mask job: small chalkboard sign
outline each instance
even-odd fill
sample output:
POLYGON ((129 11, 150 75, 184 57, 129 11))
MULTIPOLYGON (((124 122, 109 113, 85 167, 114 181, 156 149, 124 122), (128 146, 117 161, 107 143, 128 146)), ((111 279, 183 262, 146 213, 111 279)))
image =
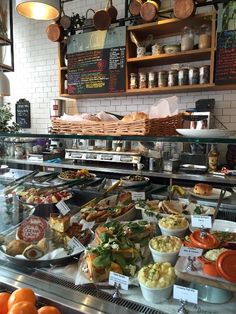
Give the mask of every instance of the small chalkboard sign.
POLYGON ((18 123, 21 128, 31 128, 31 121, 30 106, 30 102, 25 99, 20 99, 16 104, 16 123, 18 123))
POLYGON ((224 31, 218 34, 217 47, 216 53, 215 74, 215 83, 218 84, 235 84, 236 82, 236 30, 224 31))

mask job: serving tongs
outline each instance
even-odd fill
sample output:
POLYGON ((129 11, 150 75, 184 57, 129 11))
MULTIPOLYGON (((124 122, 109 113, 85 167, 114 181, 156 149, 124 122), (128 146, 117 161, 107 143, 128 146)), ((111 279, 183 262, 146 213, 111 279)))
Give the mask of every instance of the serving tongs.
MULTIPOLYGON (((80 178, 75 180, 54 186, 50 188, 50 192, 53 193, 59 192, 72 187, 76 185, 82 185, 87 182, 89 181, 87 180, 93 180, 93 178, 80 178)), ((39 192, 38 195, 44 194, 46 189, 47 191, 49 187, 47 186, 43 187, 42 187, 39 192)))
POLYGON ((38 184, 44 183, 52 180, 58 176, 59 172, 54 172, 52 173, 48 173, 43 175, 37 176, 33 178, 32 182, 38 184))
POLYGON ((10 193, 19 186, 23 184, 28 180, 35 176, 35 175, 39 173, 39 170, 36 170, 31 173, 23 176, 17 179, 16 179, 10 183, 3 189, 3 193, 8 194, 10 193))
MULTIPOLYGON (((89 206, 93 206, 99 202, 101 200, 107 197, 107 195, 113 191, 119 186, 120 182, 120 180, 119 180, 116 182, 105 191, 105 193, 104 193, 98 197, 93 198, 93 199, 86 203, 81 206, 80 209, 81 209, 85 208, 89 206)), ((118 200, 119 192, 118 194, 117 198, 118 200)))

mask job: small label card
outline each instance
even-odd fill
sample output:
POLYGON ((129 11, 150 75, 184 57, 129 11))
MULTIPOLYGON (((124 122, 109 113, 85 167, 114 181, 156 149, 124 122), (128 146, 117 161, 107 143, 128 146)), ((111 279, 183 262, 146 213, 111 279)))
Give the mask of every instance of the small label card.
POLYGON ((81 243, 76 237, 74 237, 68 242, 68 246, 72 249, 74 250, 75 248, 77 253, 78 252, 79 253, 84 251, 85 249, 85 248, 81 243))
POLYGON ((190 303, 194 303, 197 304, 198 302, 198 290, 189 288, 187 287, 180 286, 178 285, 174 285, 173 294, 173 298, 176 299, 186 301, 190 303))
POLYGON ((182 246, 179 253, 179 256, 188 257, 188 256, 193 257, 198 257, 202 255, 203 249, 194 248, 190 248, 188 247, 182 246))
POLYGON ((145 200, 146 196, 145 198, 145 192, 139 192, 133 191, 131 192, 132 196, 132 200, 134 201, 141 200, 145 200))
POLYGON ((91 229, 90 230, 94 227, 95 223, 95 221, 87 222, 87 221, 83 219, 79 222, 83 225, 82 227, 82 231, 87 229, 91 229))
POLYGON ((56 206, 62 215, 64 216, 70 212, 70 209, 67 205, 67 204, 62 200, 56 204, 56 206))
POLYGON ((193 215, 192 215, 191 218, 191 223, 193 227, 201 228, 202 227, 208 229, 208 228, 212 228, 212 217, 210 216, 193 215))
POLYGON ((123 290, 128 290, 129 286, 129 277, 121 274, 110 271, 109 278, 109 285, 110 285, 114 286, 116 282, 117 286, 119 283, 121 287, 123 290))

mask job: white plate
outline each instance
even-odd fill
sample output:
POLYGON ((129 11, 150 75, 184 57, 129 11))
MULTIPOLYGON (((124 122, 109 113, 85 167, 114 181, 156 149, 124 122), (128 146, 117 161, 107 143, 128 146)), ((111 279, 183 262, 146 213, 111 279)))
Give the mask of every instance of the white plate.
MULTIPOLYGON (((204 199, 219 199, 221 191, 221 189, 219 189, 213 188, 212 191, 211 195, 201 195, 194 193, 192 189, 190 189, 188 190, 189 194, 190 194, 196 197, 204 199)), ((232 194, 231 192, 227 191, 226 190, 226 194, 225 192, 224 198, 227 198, 231 196, 232 194)))
POLYGON ((229 221, 225 220, 216 219, 213 224, 212 230, 219 231, 229 232, 233 232, 236 233, 236 222, 229 221))
POLYGON ((193 129, 176 129, 176 130, 180 135, 192 137, 201 138, 212 138, 225 137, 234 136, 236 135, 236 131, 225 130, 217 129, 199 129, 201 130, 193 129))
MULTIPOLYGON (((236 222, 229 221, 225 220, 215 219, 211 230, 214 231, 218 231, 229 232, 236 233, 236 222)), ((190 228, 189 226, 191 232, 195 231, 196 230, 200 228, 192 227, 190 224, 190 228)))

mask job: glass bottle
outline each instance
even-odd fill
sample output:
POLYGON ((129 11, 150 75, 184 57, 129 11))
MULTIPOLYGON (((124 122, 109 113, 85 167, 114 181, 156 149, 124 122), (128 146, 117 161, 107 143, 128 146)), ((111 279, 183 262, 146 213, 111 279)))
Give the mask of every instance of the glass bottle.
POLYGON ((211 145, 211 148, 208 154, 208 171, 216 171, 218 167, 219 155, 219 151, 218 153, 217 146, 215 145, 211 145))
POLYGON ((181 38, 181 51, 183 51, 192 50, 194 47, 194 32, 191 27, 185 26, 182 33, 181 38))
POLYGON ((210 48, 211 46, 211 30, 209 25, 205 24, 204 24, 200 26, 199 34, 198 45, 199 49, 203 49, 210 48))

